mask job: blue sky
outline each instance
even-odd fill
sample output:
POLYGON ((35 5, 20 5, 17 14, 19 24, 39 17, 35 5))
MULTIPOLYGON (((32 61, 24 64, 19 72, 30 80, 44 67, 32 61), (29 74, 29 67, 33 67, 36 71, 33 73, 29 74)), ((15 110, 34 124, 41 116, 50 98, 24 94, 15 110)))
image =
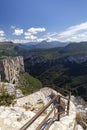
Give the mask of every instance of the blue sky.
POLYGON ((52 41, 72 42, 73 41, 87 41, 87 0, 0 0, 0 41, 12 41, 16 43, 35 42, 39 42, 43 40, 52 41))

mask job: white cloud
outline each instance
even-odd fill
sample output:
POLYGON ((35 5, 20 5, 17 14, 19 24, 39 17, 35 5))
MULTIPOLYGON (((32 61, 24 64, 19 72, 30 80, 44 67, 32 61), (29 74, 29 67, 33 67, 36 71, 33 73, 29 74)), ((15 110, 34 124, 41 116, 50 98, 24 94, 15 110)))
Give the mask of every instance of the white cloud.
POLYGON ((28 32, 32 34, 37 34, 39 32, 43 32, 47 30, 43 27, 44 28, 35 28, 31 27, 33 28, 28 29, 28 32))
MULTIPOLYGON (((44 40, 50 41, 54 41, 69 42, 76 42, 83 41, 87 41, 87 22, 85 22, 74 26, 72 26, 66 29, 66 30, 59 33, 55 32, 48 32, 47 34, 43 35, 42 34, 44 33, 41 33, 47 30, 43 27, 41 28, 33 28, 35 27, 30 28, 25 32, 23 32, 23 29, 16 28, 15 26, 11 26, 11 30, 12 28, 14 32, 13 31, 13 35, 20 36, 20 35, 25 36, 21 39, 20 39, 11 40, 15 42, 15 43, 19 42, 18 43, 35 42, 40 42, 44 40), (39 34, 40 32, 40 36, 39 34), (22 35, 23 34, 25 35, 22 35)), ((5 39, 5 32, 2 30, 0 30, 0 41, 5 39)))
POLYGON ((24 33, 24 39, 27 40, 29 41, 27 42, 37 42, 41 41, 42 38, 38 38, 37 35, 39 32, 43 32, 47 30, 43 27, 44 28, 37 28, 31 27, 33 28, 29 28, 27 31, 27 32, 24 33))
POLYGON ((23 29, 14 29, 13 35, 19 36, 23 34, 23 29))
POLYGON ((0 37, 1 37, 5 36, 5 32, 2 30, 0 30, 0 37))
POLYGON ((34 42, 42 42, 40 41, 44 40, 44 38, 38 37, 37 36, 38 33, 43 32, 46 30, 43 26, 43 28, 33 28, 35 27, 30 28, 25 32, 24 33, 23 29, 16 28, 16 27, 12 25, 10 28, 13 29, 14 32, 12 34, 17 36, 21 36, 20 35, 24 34, 24 37, 21 39, 6 39, 6 41, 9 40, 7 41, 11 41, 15 43, 21 43, 34 42))
POLYGON ((25 36, 25 39, 29 40, 33 40, 37 39, 37 37, 33 35, 29 35, 25 36))
POLYGON ((33 35, 29 32, 25 32, 24 35, 26 36, 30 36, 33 35))
POLYGON ((54 41, 58 41, 58 35, 57 37, 58 33, 56 32, 54 32, 52 33, 49 32, 41 38, 44 40, 47 40, 49 42, 54 41))
POLYGON ((6 33, 2 30, 0 30, 0 42, 6 41, 5 34, 6 33))
POLYGON ((74 42, 87 41, 87 22, 85 22, 74 26, 72 26, 68 28, 64 31, 60 33, 52 32, 54 33, 48 33, 44 36, 44 40, 45 39, 48 41, 54 41, 69 42, 74 42))
POLYGON ((87 28, 87 22, 83 23, 81 23, 81 24, 70 27, 65 30, 67 31, 62 32, 57 35, 59 40, 62 41, 77 41, 75 42, 84 41, 86 40, 87 42, 87 34, 86 36, 87 28))
POLYGON ((24 33, 25 37, 28 36, 32 36, 33 34, 33 36, 40 32, 43 32, 47 30, 43 27, 44 28, 33 28, 33 27, 29 29, 28 28, 27 32, 24 33))
POLYGON ((38 37, 28 32, 26 32, 25 31, 24 36, 25 34, 24 39, 30 41, 28 42, 33 42, 37 41, 38 38, 36 38, 38 37))

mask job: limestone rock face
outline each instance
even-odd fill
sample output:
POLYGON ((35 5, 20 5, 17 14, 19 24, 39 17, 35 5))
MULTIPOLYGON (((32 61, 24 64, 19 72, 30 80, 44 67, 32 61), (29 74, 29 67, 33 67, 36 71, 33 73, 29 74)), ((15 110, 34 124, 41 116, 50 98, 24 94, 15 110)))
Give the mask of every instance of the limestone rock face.
POLYGON ((16 82, 17 80, 17 78, 19 74, 19 72, 23 72, 24 70, 24 66, 23 57, 22 56, 19 56, 15 57, 9 57, 0 61, 0 69, 1 79, 4 79, 11 82, 12 83, 16 82))

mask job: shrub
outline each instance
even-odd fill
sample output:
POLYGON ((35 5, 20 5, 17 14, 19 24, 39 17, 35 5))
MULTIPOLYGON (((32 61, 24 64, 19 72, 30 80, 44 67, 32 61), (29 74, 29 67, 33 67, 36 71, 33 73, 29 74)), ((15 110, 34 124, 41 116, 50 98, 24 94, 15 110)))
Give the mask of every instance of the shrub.
POLYGON ((3 105, 8 106, 13 103, 14 99, 15 99, 15 95, 10 95, 4 87, 1 87, 0 90, 0 105, 3 105))
POLYGON ((28 94, 32 93, 39 90, 42 86, 41 82, 37 79, 33 77, 27 73, 20 73, 19 78, 19 82, 17 88, 21 89, 23 94, 25 95, 28 94))

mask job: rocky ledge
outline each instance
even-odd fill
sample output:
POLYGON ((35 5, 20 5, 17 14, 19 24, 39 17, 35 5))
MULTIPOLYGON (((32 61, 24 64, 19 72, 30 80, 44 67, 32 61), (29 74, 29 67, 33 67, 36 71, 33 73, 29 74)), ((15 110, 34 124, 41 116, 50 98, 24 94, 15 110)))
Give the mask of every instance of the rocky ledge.
MULTIPOLYGON (((10 107, 0 106, 0 130, 18 130, 28 121, 44 106, 48 103, 50 99, 49 96, 51 93, 60 94, 55 91, 49 88, 44 88, 39 91, 28 96, 20 98, 16 100, 16 104, 13 106, 11 105, 10 107)), ((71 101, 70 104, 70 115, 68 116, 62 117, 60 121, 59 123, 59 121, 55 121, 51 126, 49 129, 50 130, 83 130, 83 128, 79 125, 77 125, 76 120, 76 111, 75 106, 71 101)), ((34 124, 33 124, 26 130, 35 130, 36 128, 44 118, 47 114, 51 108, 50 108, 42 114, 42 116, 35 121, 34 124)))

